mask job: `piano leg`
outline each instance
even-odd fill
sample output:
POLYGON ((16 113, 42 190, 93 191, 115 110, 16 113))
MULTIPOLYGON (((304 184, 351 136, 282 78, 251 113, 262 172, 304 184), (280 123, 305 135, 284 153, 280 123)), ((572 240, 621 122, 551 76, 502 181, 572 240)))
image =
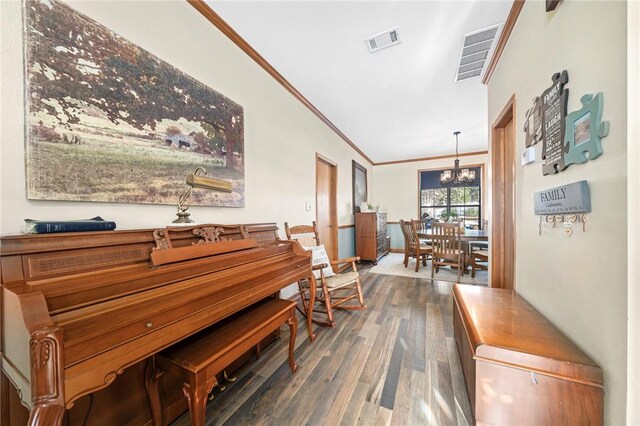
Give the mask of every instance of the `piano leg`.
POLYGON ((64 368, 62 348, 62 339, 63 335, 61 327, 50 327, 33 331, 30 336, 31 378, 33 407, 31 411, 28 426, 57 426, 61 424, 65 412, 64 399, 64 368))
POLYGON ((313 308, 315 304, 316 290, 316 285, 317 285, 315 277, 312 273, 310 279, 310 285, 309 298, 307 310, 307 326, 309 338, 312 343, 316 339, 312 329, 313 313, 313 308))
POLYGON ((190 414, 192 423, 192 426, 205 426, 206 406, 208 398, 208 394, 212 391, 213 387, 218 384, 215 375, 208 384, 206 381, 206 370, 204 370, 195 374, 195 378, 189 383, 183 383, 183 392, 188 401, 190 414))
POLYGON ((297 331, 298 323, 296 315, 296 311, 293 307, 291 311, 291 316, 287 322, 290 330, 289 345, 289 362, 292 373, 296 372, 298 368, 294 358, 295 342, 297 331))
POLYGON ((41 405, 35 406, 31 412, 28 425, 31 426, 60 426, 65 412, 64 406, 51 404, 49 405, 41 405))
POLYGON ((149 358, 145 372, 145 386, 152 416, 154 426, 162 426, 162 411, 158 387, 159 379, 163 373, 163 372, 157 369, 155 365, 155 355, 149 358))
POLYGON ((9 424, 9 406, 10 408, 9 395, 10 389, 9 385, 9 381, 7 377, 0 368, 0 425, 9 424))

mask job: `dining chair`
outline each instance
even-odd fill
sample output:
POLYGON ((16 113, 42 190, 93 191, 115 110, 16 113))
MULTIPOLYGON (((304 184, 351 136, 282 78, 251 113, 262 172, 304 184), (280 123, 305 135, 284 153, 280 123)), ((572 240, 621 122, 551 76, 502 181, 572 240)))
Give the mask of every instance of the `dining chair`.
POLYGON ((431 245, 425 242, 420 241, 418 237, 418 229, 423 221, 419 220, 412 220, 408 221, 400 220, 401 229, 405 238, 405 247, 404 266, 408 267, 409 258, 416 258, 415 272, 419 272, 420 263, 426 267, 428 258, 432 251, 431 245))
MULTIPOLYGON (((476 269, 483 270, 488 270, 489 251, 486 249, 479 248, 476 246, 472 246, 470 242, 469 247, 469 255, 471 263, 471 277, 475 279, 476 269)), ((481 241, 482 244, 487 242, 481 241)))
MULTIPOLYGON (((468 242, 469 259, 471 259, 471 254, 474 250, 477 251, 488 251, 489 247, 489 242, 485 240, 474 240, 468 242)), ((488 219, 484 219, 482 222, 482 230, 488 231, 488 219)))
POLYGON ((406 222, 402 219, 400 219, 399 222, 401 230, 404 240, 404 259, 403 261, 404 267, 407 267, 408 265, 409 258, 415 256, 415 252, 412 252, 411 249, 412 245, 410 243, 411 237, 410 230, 410 226, 408 222, 406 222))
MULTIPOLYGON (((411 224, 413 233, 415 237, 418 242, 417 251, 417 256, 423 261, 423 265, 426 266, 426 261, 431 257, 432 253, 432 247, 430 239, 424 237, 424 234, 426 234, 428 229, 425 220, 411 220, 411 224), (424 238, 420 238, 420 234, 422 234, 424 238)), ((418 272, 418 265, 416 265, 416 272, 418 272)))
POLYGON ((458 282, 460 281, 462 272, 464 265, 464 252, 461 245, 461 229, 459 223, 433 223, 431 238, 432 242, 432 260, 431 277, 434 278, 434 273, 439 272, 439 266, 451 266, 457 268, 457 274, 458 282))
POLYGON ((426 232, 427 228, 427 226, 426 219, 419 219, 415 220, 411 220, 412 223, 415 224, 415 229, 416 227, 417 231, 422 233, 426 232))
MULTIPOLYGON (((327 320, 317 320, 312 318, 313 322, 323 326, 336 327, 333 314, 333 309, 353 310, 363 310, 367 308, 365 304, 356 263, 361 258, 352 257, 330 261, 320 240, 316 222, 312 221, 312 225, 300 225, 291 227, 285 221, 285 232, 288 240, 298 241, 306 249, 312 251, 312 262, 314 266, 314 273, 316 280, 316 298, 315 303, 321 305, 320 310, 313 307, 313 311, 326 314, 327 320), (351 263, 352 271, 337 273, 333 269, 351 263), (357 298, 357 304, 343 304, 357 298)), ((301 312, 307 317, 309 312, 310 284, 309 280, 300 280, 298 284, 303 308, 301 312)))
MULTIPOLYGON (((425 219, 419 219, 417 220, 411 220, 411 222, 417 234, 423 234, 427 233, 427 232, 429 228, 427 225, 427 220, 425 219)), ((421 244, 429 245, 430 247, 430 241, 426 238, 422 238, 418 235, 418 239, 420 240, 421 244)))

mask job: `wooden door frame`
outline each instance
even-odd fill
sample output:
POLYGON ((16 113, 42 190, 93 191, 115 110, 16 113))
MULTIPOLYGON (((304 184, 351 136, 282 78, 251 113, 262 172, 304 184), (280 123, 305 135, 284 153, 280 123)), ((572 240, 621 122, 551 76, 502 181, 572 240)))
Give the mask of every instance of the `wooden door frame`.
POLYGON ((515 262, 516 258, 515 247, 516 236, 515 217, 515 156, 511 160, 511 164, 505 161, 504 151, 505 131, 504 126, 513 119, 513 143, 516 143, 516 125, 515 121, 516 115, 515 93, 508 101, 492 125, 489 152, 489 158, 491 170, 491 193, 492 191, 490 238, 490 261, 489 270, 491 287, 506 288, 515 288, 515 262), (507 277, 508 273, 506 262, 505 239, 512 239, 513 257, 512 277, 507 277), (505 206, 505 199, 504 188, 510 184, 513 196, 513 205, 505 206), (507 166, 512 168, 513 181, 509 183, 505 182, 505 173, 507 166), (511 216, 514 220, 509 223, 506 222, 504 213, 506 209, 512 209, 511 216))
POLYGON ((332 181, 330 187, 332 200, 330 211, 330 225, 332 237, 332 243, 331 250, 334 254, 335 258, 330 260, 336 260, 339 258, 338 249, 338 235, 337 212, 337 191, 338 169, 337 163, 319 153, 316 153, 316 224, 318 221, 318 208, 317 204, 318 188, 318 163, 321 162, 329 166, 331 171, 331 175, 332 181))

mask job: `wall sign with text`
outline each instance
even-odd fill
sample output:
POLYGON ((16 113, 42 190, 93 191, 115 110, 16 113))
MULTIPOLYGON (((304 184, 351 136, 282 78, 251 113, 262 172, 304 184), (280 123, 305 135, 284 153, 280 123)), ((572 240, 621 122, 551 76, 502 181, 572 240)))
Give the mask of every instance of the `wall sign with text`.
POLYGON ((542 98, 538 96, 533 99, 531 108, 528 109, 525 115, 524 125, 523 129, 526 135, 525 140, 525 146, 528 148, 536 144, 542 140, 542 114, 541 110, 542 104, 542 98))
POLYGON ((573 224, 576 222, 582 222, 583 233, 586 229, 586 213, 591 212, 591 207, 589 187, 586 180, 580 181, 534 193, 534 206, 535 214, 540 216, 539 229, 539 235, 543 234, 543 224, 551 224, 554 229, 558 224, 562 224, 566 236, 571 236, 573 233, 573 224))
POLYGON ((563 170, 567 167, 564 160, 563 144, 563 140, 565 132, 565 120, 567 112, 567 104, 569 91, 563 87, 568 83, 568 74, 566 70, 552 76, 553 85, 545 90, 541 95, 542 103, 541 109, 542 121, 542 130, 543 150, 542 154, 544 175, 557 173, 563 170))
POLYGON ((571 213, 587 213, 591 211, 590 194, 588 184, 586 180, 580 181, 534 193, 534 207, 536 215, 541 215, 571 213))

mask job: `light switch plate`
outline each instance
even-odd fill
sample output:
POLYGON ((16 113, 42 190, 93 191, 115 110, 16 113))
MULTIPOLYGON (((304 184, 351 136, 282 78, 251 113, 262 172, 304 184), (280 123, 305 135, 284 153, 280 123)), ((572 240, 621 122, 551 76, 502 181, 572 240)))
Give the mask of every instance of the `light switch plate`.
POLYGON ((530 147, 525 149, 522 154, 522 160, 521 165, 526 165, 534 162, 535 160, 535 148, 534 146, 530 146, 530 147))
POLYGON ((311 203, 308 201, 306 201, 305 204, 305 211, 311 211, 311 203))

